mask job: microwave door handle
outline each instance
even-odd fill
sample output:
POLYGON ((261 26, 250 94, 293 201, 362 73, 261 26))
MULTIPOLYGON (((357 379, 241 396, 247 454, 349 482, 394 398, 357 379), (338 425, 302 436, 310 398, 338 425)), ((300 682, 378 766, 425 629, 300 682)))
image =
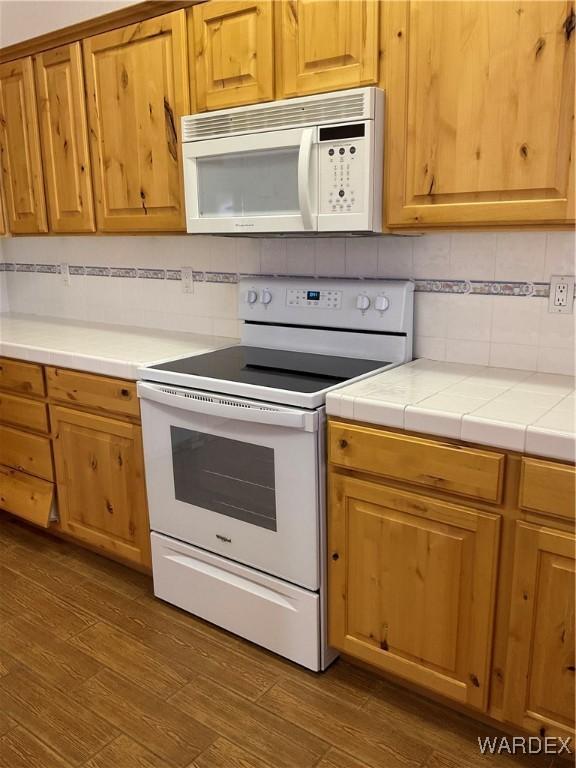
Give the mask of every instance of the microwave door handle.
POLYGON ((170 385, 164 385, 142 381, 138 381, 137 386, 138 396, 145 400, 149 400, 181 410, 212 416, 255 423, 299 429, 303 431, 315 431, 317 427, 316 413, 289 409, 280 407, 272 408, 261 407, 256 403, 252 403, 225 396, 212 398, 210 394, 202 392, 197 393, 181 388, 170 385))
POLYGON ((303 130, 300 147, 298 161, 298 193, 300 209, 303 222, 305 229, 310 230, 314 229, 314 224, 312 210, 311 190, 312 184, 311 174, 312 166, 312 150, 315 134, 315 128, 307 128, 303 130))

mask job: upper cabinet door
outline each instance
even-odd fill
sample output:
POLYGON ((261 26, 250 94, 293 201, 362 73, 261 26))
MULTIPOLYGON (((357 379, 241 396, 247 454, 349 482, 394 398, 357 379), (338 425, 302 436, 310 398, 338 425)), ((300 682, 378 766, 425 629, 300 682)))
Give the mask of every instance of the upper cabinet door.
POLYGON ((180 118, 189 112, 189 88, 187 64, 186 11, 177 11, 87 39, 83 42, 88 95, 88 111, 98 226, 104 231, 167 231, 184 229, 184 205, 181 167, 180 118))
POLYGON ((271 100, 274 96, 273 39, 273 4, 268 0, 245 1, 241 0, 213 0, 195 6, 189 11, 190 31, 190 57, 192 88, 198 111, 218 109, 271 100))
POLYGON ((507 2, 429 2, 414 0, 408 3, 396 2, 382 4, 382 35, 384 58, 383 86, 387 96, 387 225, 500 224, 562 222, 574 217, 574 174, 571 156, 574 108, 574 2, 507 2))
POLYGON ((281 0, 278 11, 276 46, 277 54, 277 89, 279 98, 309 94, 376 84, 378 80, 378 20, 380 3, 375 0, 281 0))
POLYGON ((7 228, 14 234, 40 233, 48 232, 42 173, 42 168, 32 58, 26 58, 0 65, 0 159, 6 209, 7 228))
POLYGON ((80 44, 76 43, 37 55, 35 61, 36 81, 48 209, 51 230, 58 233, 79 232, 90 232, 95 230, 89 155, 82 60, 80 44))

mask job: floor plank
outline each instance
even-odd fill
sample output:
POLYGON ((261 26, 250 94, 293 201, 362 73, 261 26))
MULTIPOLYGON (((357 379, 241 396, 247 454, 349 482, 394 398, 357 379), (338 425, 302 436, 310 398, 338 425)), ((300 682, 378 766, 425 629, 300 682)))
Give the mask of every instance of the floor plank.
POLYGON ((188 685, 170 699, 173 704, 235 743, 263 760, 271 763, 276 768, 288 768, 313 766, 328 749, 327 744, 298 727, 276 716, 264 708, 245 699, 218 685, 214 681, 201 677, 188 685))
POLYGON ((431 749, 415 735, 410 736, 408 732, 388 728, 384 738, 382 729, 369 718, 364 711, 349 705, 344 701, 338 701, 331 696, 293 680, 284 680, 276 685, 262 697, 259 703, 268 710, 304 729, 375 768, 381 768, 384 764, 388 768, 419 768, 430 755, 431 749))
POLYGON ((44 625, 60 638, 65 639, 83 630, 95 622, 95 618, 84 612, 70 607, 49 592, 38 585, 32 586, 29 580, 4 566, 0 565, 0 589, 2 596, 0 603, 0 617, 5 620, 10 620, 17 616, 31 614, 44 625))
POLYGON ((193 762, 193 768, 276 768, 274 765, 259 758, 236 745, 224 738, 219 738, 193 762))
POLYGON ((0 679, 0 711, 4 711, 72 765, 80 766, 98 752, 119 734, 111 725, 93 713, 90 709, 78 707, 70 697, 42 683, 27 670, 19 669, 0 679))
POLYGON ((80 708, 87 708, 108 721, 117 729, 135 741, 146 745, 146 748, 165 760, 177 766, 185 767, 218 737, 214 732, 181 710, 115 674, 106 670, 86 682, 71 695, 80 708))
POLYGON ((170 764, 141 745, 135 742, 125 735, 121 735, 86 763, 84 768, 171 768, 170 764))
POLYGON ((368 768, 368 766, 354 757, 335 748, 331 748, 318 764, 315 768, 368 768))
POLYGON ((25 615, 3 625, 0 631, 0 649, 6 652, 16 659, 36 677, 42 679, 49 685, 66 693, 101 670, 101 666, 92 657, 73 647, 54 635, 39 621, 25 615))
POLYGON ((23 728, 17 727, 4 736, 0 738, 0 768, 70 768, 69 764, 23 728))
POLYGON ((162 698, 166 698, 184 686, 192 677, 191 673, 167 655, 163 655, 116 628, 105 623, 97 623, 69 640, 70 645, 109 668, 162 698))

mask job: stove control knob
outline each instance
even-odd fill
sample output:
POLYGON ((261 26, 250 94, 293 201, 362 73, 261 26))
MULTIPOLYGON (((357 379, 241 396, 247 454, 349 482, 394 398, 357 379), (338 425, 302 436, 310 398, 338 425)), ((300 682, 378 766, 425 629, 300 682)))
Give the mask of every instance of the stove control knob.
POLYGON ((266 289, 265 289, 260 292, 260 303, 267 305, 272 301, 272 295, 270 291, 266 289))
POLYGON ((387 296, 383 295, 378 295, 375 300, 375 309, 382 312, 386 311, 389 308, 390 302, 387 296))
POLYGON ((258 296, 257 292, 255 290, 251 289, 246 292, 246 297, 245 295, 246 303, 250 305, 254 304, 257 300, 258 296))
POLYGON ((366 294, 361 294, 357 296, 356 303, 356 308, 363 311, 369 309, 370 305, 370 299, 366 294))

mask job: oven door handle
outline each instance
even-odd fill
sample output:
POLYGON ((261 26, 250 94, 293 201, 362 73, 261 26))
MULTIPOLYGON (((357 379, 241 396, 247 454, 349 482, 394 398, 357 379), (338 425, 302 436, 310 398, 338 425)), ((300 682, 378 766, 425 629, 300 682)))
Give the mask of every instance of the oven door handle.
POLYGON ((292 428, 314 433, 318 428, 318 414, 314 411, 305 411, 225 396, 168 385, 139 381, 137 385, 138 397, 181 410, 228 419, 292 428))

